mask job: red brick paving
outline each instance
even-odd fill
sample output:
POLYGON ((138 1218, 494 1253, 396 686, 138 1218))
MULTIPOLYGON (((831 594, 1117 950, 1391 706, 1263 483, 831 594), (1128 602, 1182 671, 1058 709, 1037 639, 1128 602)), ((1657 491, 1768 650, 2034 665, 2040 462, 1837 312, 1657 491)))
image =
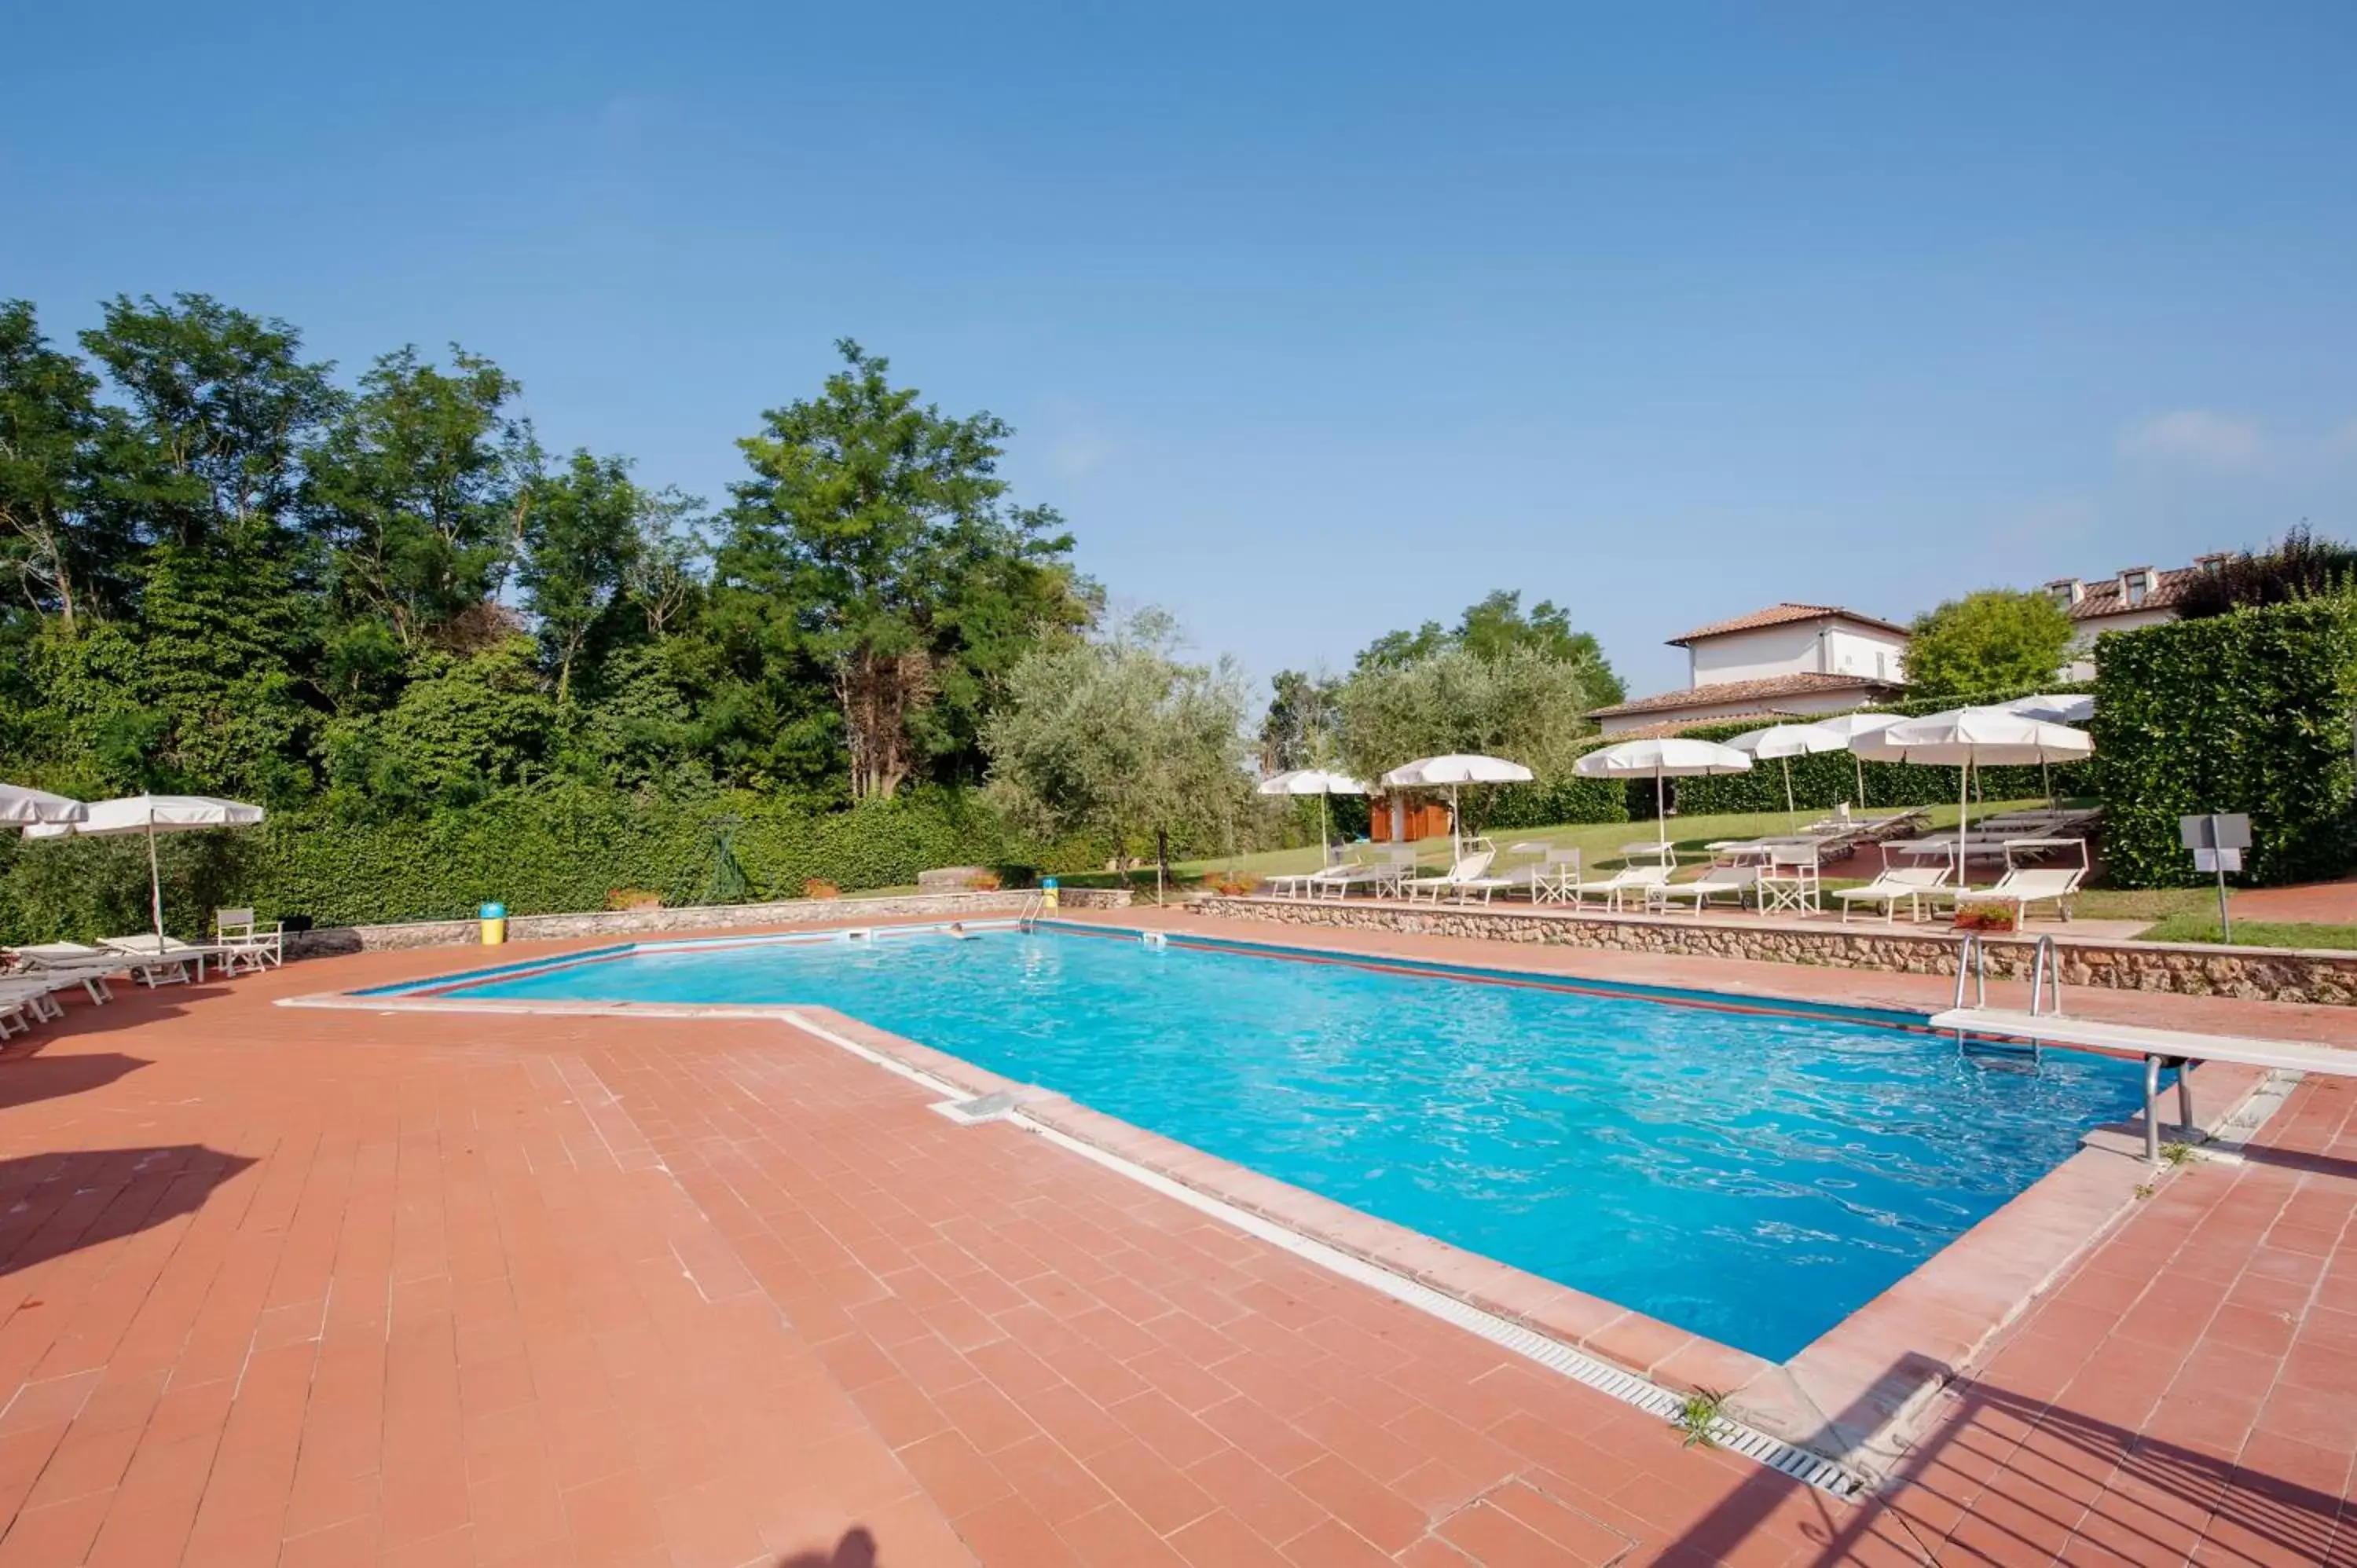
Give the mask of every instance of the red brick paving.
POLYGON ((0 1563, 866 1564, 1914 1562, 1918 1537, 1954 1561, 2357 1561, 2339 1513, 2350 1479, 2357 1279, 2348 1251, 2356 1100, 2342 1086, 2303 1087, 2271 1132, 2278 1154, 2179 1173, 2016 1333, 1925 1444, 1922 1466, 1889 1505, 1851 1509, 1727 1455, 1683 1449, 1661 1423, 1247 1238, 1006 1124, 963 1128, 928 1112, 922 1089, 774 1023, 425 1016, 273 1009, 271 997, 447 969, 449 951, 321 961, 229 986, 124 996, 0 1061, 0 1563))

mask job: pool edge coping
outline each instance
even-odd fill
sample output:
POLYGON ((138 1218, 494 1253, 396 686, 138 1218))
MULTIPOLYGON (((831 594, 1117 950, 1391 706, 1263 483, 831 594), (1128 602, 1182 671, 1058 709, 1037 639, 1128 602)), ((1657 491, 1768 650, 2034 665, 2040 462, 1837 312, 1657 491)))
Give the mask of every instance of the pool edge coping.
MULTIPOLYGON (((1082 1104, 1059 1091, 1022 1082, 820 1004, 561 1001, 334 992, 278 998, 277 1005, 335 1010, 779 1022, 931 1087, 928 1079, 973 1098, 1008 1093, 1016 1101, 1008 1119, 1056 1133, 1678 1394, 1695 1390, 1727 1393, 1727 1413, 1769 1435, 1835 1464, 1870 1487, 1881 1484, 1907 1452, 1938 1391, 1975 1368, 2004 1330, 2029 1311, 2171 1172, 2145 1165, 2134 1122, 2097 1128, 2072 1155, 1781 1364, 1335 1201, 1082 1104)), ((2234 1124, 2271 1075, 2212 1063, 2201 1069, 2206 1137, 2234 1124)), ((1395 967, 1495 971, 1560 982, 1565 976, 1510 964, 1420 961, 1308 943, 1308 950, 1395 967)), ((1899 1012, 1889 1008, 1854 1008, 1747 990, 1722 993, 1834 1012, 1899 1012)), ((1303 950, 1305 944, 1221 936, 1201 945, 1303 950)), ((550 964, 602 959, 640 944, 548 954, 550 964)), ((1149 929, 1090 919, 1089 931, 1142 938, 1149 929)))

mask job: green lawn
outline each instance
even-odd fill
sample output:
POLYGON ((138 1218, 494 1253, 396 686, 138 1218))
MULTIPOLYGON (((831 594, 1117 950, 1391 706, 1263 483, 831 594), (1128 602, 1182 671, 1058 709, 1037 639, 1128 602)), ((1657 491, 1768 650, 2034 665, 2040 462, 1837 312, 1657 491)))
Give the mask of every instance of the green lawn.
MULTIPOLYGON (((2237 920, 2233 927, 2233 945, 2282 949, 2316 949, 2357 950, 2357 926, 2237 920)), ((2222 939, 2214 912, 2214 892, 2203 892, 2203 908, 2169 916, 2139 934, 2141 940, 2158 941, 2217 943, 2222 939)))

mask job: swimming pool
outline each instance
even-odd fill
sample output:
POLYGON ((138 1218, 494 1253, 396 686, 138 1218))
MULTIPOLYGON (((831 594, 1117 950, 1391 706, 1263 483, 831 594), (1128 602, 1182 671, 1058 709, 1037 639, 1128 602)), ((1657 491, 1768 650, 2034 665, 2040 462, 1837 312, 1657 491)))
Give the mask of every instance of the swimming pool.
POLYGON ((2141 1105, 2135 1065, 2068 1051, 2031 1060, 1962 1052, 1952 1037, 1899 1026, 1899 1015, 1716 996, 1437 968, 1417 973, 1332 961, 1333 954, 1180 941, 1154 950, 1126 933, 1041 929, 758 944, 677 944, 435 984, 436 995, 824 1005, 1370 1213, 1774 1360, 1783 1361, 2052 1168, 2093 1124, 2126 1118, 2141 1105))

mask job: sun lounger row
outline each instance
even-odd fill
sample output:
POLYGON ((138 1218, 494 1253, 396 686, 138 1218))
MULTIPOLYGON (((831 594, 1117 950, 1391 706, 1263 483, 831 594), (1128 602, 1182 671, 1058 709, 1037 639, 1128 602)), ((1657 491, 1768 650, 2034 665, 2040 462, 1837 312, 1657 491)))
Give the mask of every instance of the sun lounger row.
POLYGON ((113 1000, 109 979, 126 974, 149 986, 203 981, 209 964, 229 976, 263 970, 284 962, 282 927, 260 925, 252 909, 224 909, 218 912, 215 940, 196 944, 150 933, 107 940, 95 945, 64 941, 32 944, 0 950, 8 968, 0 972, 0 1040, 28 1030, 34 1024, 63 1017, 59 996, 81 989, 95 1005, 113 1000))

